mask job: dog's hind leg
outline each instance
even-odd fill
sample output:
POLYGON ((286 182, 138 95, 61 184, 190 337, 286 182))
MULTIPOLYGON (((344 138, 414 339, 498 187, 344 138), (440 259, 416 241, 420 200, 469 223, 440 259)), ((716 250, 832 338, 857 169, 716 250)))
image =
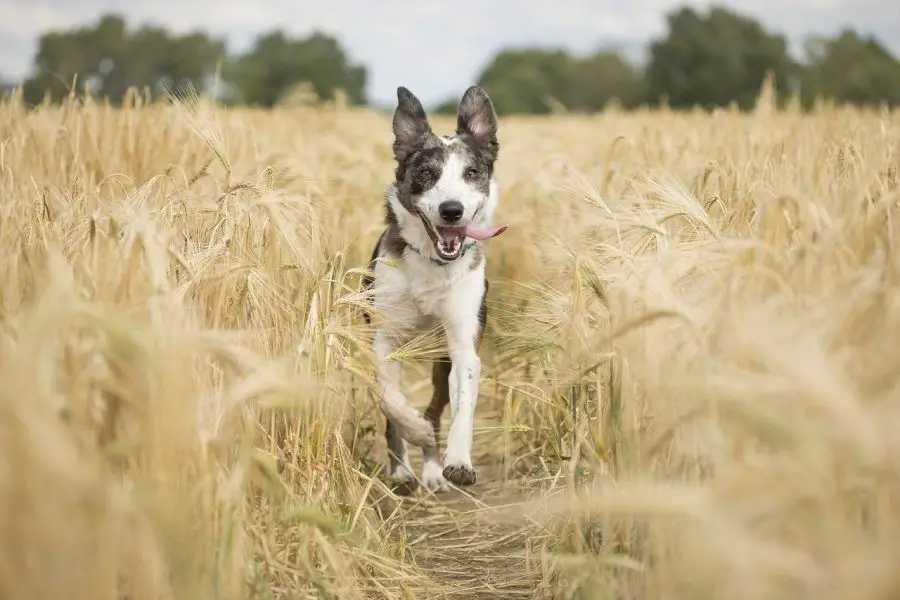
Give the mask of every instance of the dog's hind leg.
MULTIPOLYGON (((389 413, 383 409, 387 400, 382 400, 382 409, 386 417, 385 439, 389 456, 389 475, 392 480, 392 487, 395 492, 402 495, 409 495, 416 487, 416 483, 408 452, 407 442, 401 434, 400 429, 389 413)), ((401 363, 397 361, 387 362, 385 359, 390 352, 390 347, 386 337, 377 333, 375 347, 380 363, 380 376, 379 381, 386 397, 391 394, 399 394, 399 386, 401 382, 402 368, 401 363)))
POLYGON ((432 424, 421 416, 418 410, 410 404, 400 390, 401 365, 399 361, 391 361, 387 360, 394 348, 389 339, 381 330, 375 333, 374 349, 377 356, 379 373, 378 378, 382 394, 380 408, 391 424, 391 431, 395 431, 400 438, 412 444, 423 448, 435 445, 435 437, 432 424))
POLYGON ((389 454, 390 476, 392 483, 392 488, 395 493, 402 495, 409 495, 416 489, 417 485, 409 457, 407 444, 400 434, 398 429, 388 417, 385 432, 385 437, 389 454))
POLYGON ((432 374, 433 395, 430 403, 425 412, 425 417, 432 425, 434 429, 435 445, 423 447, 423 455, 422 480, 427 488, 436 491, 446 489, 446 481, 442 473, 443 469, 441 462, 438 448, 440 441, 440 420, 446 405, 450 402, 449 385, 449 377, 451 370, 451 363, 448 356, 433 363, 432 374))

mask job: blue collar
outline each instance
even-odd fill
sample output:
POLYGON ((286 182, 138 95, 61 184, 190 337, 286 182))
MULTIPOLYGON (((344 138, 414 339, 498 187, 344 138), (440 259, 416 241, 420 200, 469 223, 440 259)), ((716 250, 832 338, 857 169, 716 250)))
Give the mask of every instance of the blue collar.
MULTIPOLYGON (((456 260, 447 262, 437 259, 431 256, 426 256, 419 250, 413 246, 407 243, 406 247, 418 254, 427 258, 432 262, 440 266, 447 266, 456 260)), ((468 242, 463 244, 459 258, 461 258, 470 250, 475 247, 475 242, 468 242)))

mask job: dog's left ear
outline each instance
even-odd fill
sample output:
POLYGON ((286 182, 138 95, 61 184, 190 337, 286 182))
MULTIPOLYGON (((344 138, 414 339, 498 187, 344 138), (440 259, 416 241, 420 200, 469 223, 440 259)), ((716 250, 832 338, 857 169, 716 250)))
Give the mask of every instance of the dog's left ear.
POLYGON ((483 89, 477 86, 471 86, 465 92, 459 104, 457 124, 457 134, 470 134, 486 152, 491 161, 496 160, 497 153, 499 146, 497 139, 498 126, 496 113, 489 97, 483 89))

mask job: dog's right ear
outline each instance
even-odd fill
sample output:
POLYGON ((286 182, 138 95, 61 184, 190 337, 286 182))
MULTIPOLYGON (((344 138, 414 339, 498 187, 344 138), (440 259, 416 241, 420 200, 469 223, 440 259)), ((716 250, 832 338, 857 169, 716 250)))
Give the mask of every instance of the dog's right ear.
POLYGON ((398 104, 393 116, 393 129, 395 140, 393 144, 395 159, 400 162, 405 158, 413 147, 425 136, 429 134, 432 130, 423 106, 417 97, 407 88, 400 86, 397 90, 398 104))

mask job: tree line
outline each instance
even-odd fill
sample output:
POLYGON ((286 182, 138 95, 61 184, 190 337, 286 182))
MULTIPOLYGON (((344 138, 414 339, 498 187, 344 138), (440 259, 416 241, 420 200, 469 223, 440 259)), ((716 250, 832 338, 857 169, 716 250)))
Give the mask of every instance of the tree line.
MULTIPOLYGON (((495 55, 475 80, 490 93, 500 114, 544 114, 560 108, 574 112, 595 112, 614 102, 626 108, 665 103, 674 108, 724 106, 733 103, 743 109, 751 108, 767 75, 772 77, 779 103, 795 94, 807 108, 818 98, 866 106, 900 106, 900 62, 883 45, 848 28, 832 38, 808 38, 801 61, 791 57, 786 36, 767 31, 758 20, 717 6, 703 13, 683 6, 666 14, 666 33, 650 43, 647 65, 639 68, 617 52, 603 50, 580 58, 560 49, 532 48, 506 49, 495 55)), ((225 41, 201 32, 176 35, 154 25, 130 29, 122 16, 107 13, 95 25, 44 34, 39 41, 31 75, 22 84, 23 99, 30 104, 67 97, 77 76, 76 91, 87 88, 92 94, 118 103, 130 87, 158 94, 168 87, 188 84, 208 92, 215 81, 219 99, 224 103, 272 107, 302 84, 322 100, 333 100, 339 92, 350 105, 366 105, 367 66, 353 63, 337 39, 319 32, 303 37, 291 37, 277 29, 259 36, 246 54, 229 55, 225 41)), ((442 112, 456 111, 454 98, 434 108, 442 112)))

